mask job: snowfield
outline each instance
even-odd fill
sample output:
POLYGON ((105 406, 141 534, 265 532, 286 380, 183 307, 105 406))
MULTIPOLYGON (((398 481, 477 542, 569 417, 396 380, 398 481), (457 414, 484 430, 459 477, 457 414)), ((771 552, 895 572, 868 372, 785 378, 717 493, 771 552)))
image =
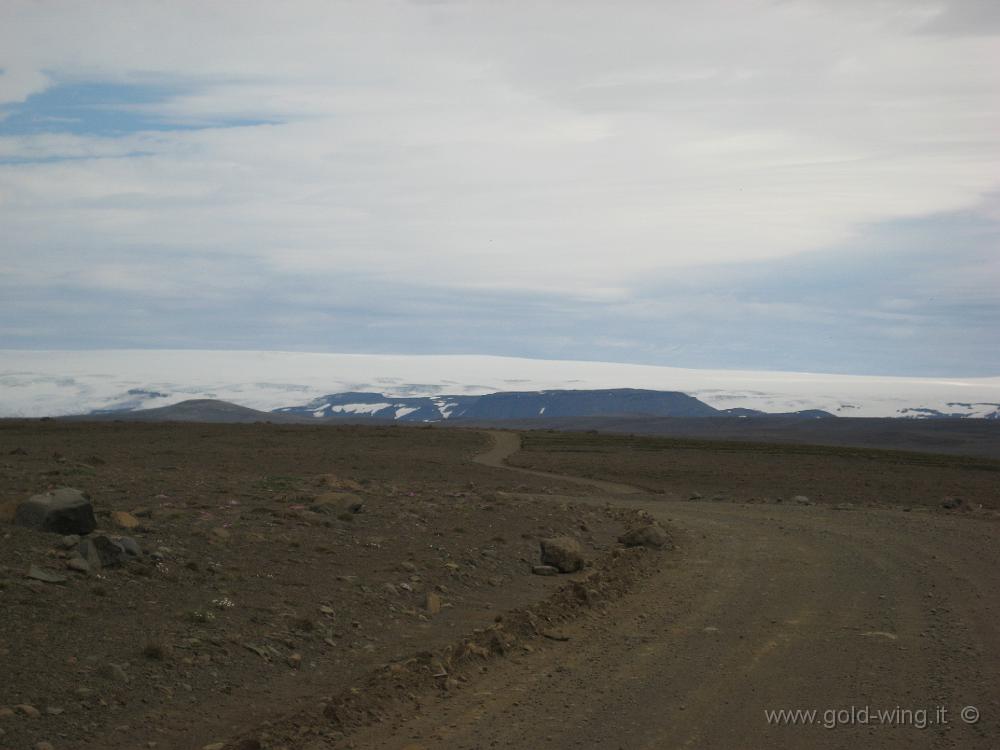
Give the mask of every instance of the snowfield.
MULTIPOLYGON (((323 395, 351 391, 379 392, 389 397, 485 394, 500 391, 624 388, 682 391, 718 408, 746 407, 771 412, 822 409, 843 417, 927 416, 921 409, 986 417, 1000 410, 1000 378, 926 378, 855 376, 806 373, 692 369, 600 362, 549 360, 470 355, 385 355, 234 351, 156 350, 34 351, 0 350, 0 416, 36 417, 86 413, 98 409, 159 407, 194 398, 215 398, 262 410, 303 405, 323 395)), ((453 406, 442 401, 443 414, 453 406)))

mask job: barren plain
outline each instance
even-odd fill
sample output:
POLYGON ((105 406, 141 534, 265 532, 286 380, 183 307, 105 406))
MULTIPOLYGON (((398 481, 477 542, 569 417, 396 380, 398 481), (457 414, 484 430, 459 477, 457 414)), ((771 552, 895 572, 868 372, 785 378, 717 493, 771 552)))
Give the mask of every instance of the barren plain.
POLYGON ((53 421, 0 422, 0 666, 0 747, 65 748, 531 748, 996 747, 1000 741, 1000 630, 996 594, 1000 580, 996 481, 1000 462, 869 450, 717 444, 559 433, 519 433, 411 427, 74 423, 53 421), (10 525, 14 506, 32 495, 62 485, 88 492, 102 533, 134 537, 144 554, 122 566, 84 573, 66 568, 73 555, 62 536, 10 525), (567 537, 579 543, 588 565, 574 574, 535 575, 541 539, 567 537), (653 520, 673 541, 664 549, 624 547, 618 536, 653 520), (34 565, 62 582, 26 576, 34 565), (795 720, 770 712, 804 710, 795 720))

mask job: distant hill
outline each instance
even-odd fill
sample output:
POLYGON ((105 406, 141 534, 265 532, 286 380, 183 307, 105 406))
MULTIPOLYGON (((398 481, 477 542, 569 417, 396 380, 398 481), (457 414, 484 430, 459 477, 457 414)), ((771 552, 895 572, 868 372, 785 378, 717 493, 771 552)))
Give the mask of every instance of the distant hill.
POLYGON ((71 416, 64 419, 108 421, 147 421, 151 422, 168 421, 218 423, 243 423, 266 422, 302 423, 309 420, 292 415, 283 415, 260 411, 223 401, 211 399, 193 399, 167 406, 133 411, 103 411, 87 415, 71 416))
MULTIPOLYGON (((373 392, 351 392, 322 396, 304 405, 287 407, 265 412, 214 399, 193 399, 167 406, 148 409, 103 409, 90 413, 89 418, 149 421, 252 422, 264 421, 298 423, 324 421, 375 422, 485 422, 503 420, 540 420, 566 418, 611 417, 672 417, 705 418, 767 416, 762 412, 750 409, 718 410, 693 397, 680 392, 637 389, 608 389, 604 390, 562 390, 495 393, 477 396, 470 395, 414 397, 395 397, 373 392)), ((778 415, 787 418, 807 419, 833 416, 818 410, 778 415)))
POLYGON ((352 416, 411 422, 474 420, 519 419, 538 417, 573 417, 627 415, 705 417, 718 416, 719 411, 695 398, 680 392, 637 389, 607 389, 603 390, 560 390, 495 393, 477 396, 451 395, 420 397, 391 397, 380 393, 354 392, 327 395, 313 400, 307 404, 278 409, 275 413, 318 418, 352 416))

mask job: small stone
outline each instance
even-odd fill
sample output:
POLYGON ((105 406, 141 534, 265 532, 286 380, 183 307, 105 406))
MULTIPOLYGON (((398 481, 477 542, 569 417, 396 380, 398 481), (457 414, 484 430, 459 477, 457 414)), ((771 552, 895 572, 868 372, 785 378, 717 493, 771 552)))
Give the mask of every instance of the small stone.
POLYGON ((297 669, 301 666, 302 658, 301 654, 297 653, 292 653, 294 654, 289 655, 287 660, 289 665, 292 669, 297 669))
POLYGON ((34 744, 34 750, 55 750, 54 746, 50 742, 44 741, 40 741, 34 744))
POLYGON ((211 743, 203 746, 202 750, 224 750, 226 742, 217 742, 215 743, 211 743))
POLYGON ((813 504, 811 500, 807 496, 801 495, 797 495, 792 498, 792 501, 799 505, 806 506, 813 504))
POLYGON ((211 537, 217 540, 222 541, 228 540, 231 536, 231 532, 227 529, 223 527, 214 527, 210 532, 211 537))
POLYGON ((442 603, 439 595, 433 592, 426 593, 425 608, 430 615, 438 614, 441 610, 442 603))
POLYGON ((36 565, 31 565, 26 573, 26 577, 48 583, 63 583, 67 581, 67 577, 36 565))
POLYGON ((559 570, 555 567, 550 565, 533 565, 531 571, 533 574, 543 576, 554 576, 559 574, 559 570))
POLYGON ((142 557, 142 552, 139 544, 133 537, 121 537, 113 540, 113 543, 117 545, 128 557, 142 557))
POLYGON ((29 704, 19 704, 15 706, 15 711, 20 713, 29 718, 38 718, 41 716, 41 712, 35 707, 29 704))
POLYGON ((0 707, 0 719, 12 717, 16 714, 11 708, 6 707, 0 707))
POLYGON ((130 530, 137 529, 140 525, 139 519, 131 513, 124 511, 113 511, 111 514, 111 521, 120 528, 130 530))
POLYGON ((585 563, 581 547, 578 541, 570 537, 564 536, 540 540, 541 558, 542 564, 555 566, 560 572, 569 573, 577 571, 583 568, 585 563))
POLYGON ((66 562, 66 567, 71 570, 83 573, 89 573, 91 569, 89 563, 84 559, 80 557, 73 557, 66 562))
POLYGON ((71 534, 62 537, 60 541, 60 546, 64 549, 71 549, 77 546, 81 539, 79 535, 75 534, 71 534))
POLYGON ((103 567, 111 567, 120 566, 126 557, 125 550, 105 535, 96 535, 83 540, 77 548, 79 555, 88 562, 91 570, 99 570, 103 567))
POLYGON ((619 538, 619 541, 627 547, 643 547, 659 549, 671 546, 670 539, 664 530, 658 524, 647 524, 647 525, 630 530, 619 538))
POLYGON ((412 562, 408 561, 403 561, 399 566, 402 571, 410 573, 414 573, 417 569, 416 565, 412 562))

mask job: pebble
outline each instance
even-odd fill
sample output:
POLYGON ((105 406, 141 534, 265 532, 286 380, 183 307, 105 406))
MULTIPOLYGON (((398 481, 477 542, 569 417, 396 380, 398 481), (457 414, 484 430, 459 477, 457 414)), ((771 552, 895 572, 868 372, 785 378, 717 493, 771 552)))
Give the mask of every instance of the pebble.
POLYGON ((428 592, 426 596, 425 607, 428 613, 433 614, 438 614, 441 609, 441 598, 436 593, 428 592))
POLYGON ((20 704, 15 706, 15 710, 30 718, 37 718, 41 716, 41 712, 36 708, 29 704, 20 704))
POLYGON ((76 557, 69 559, 66 563, 66 567, 71 570, 84 573, 89 573, 91 569, 90 565, 86 560, 81 557, 76 557))
POLYGON ((140 521, 131 513, 124 511, 113 511, 111 514, 111 519, 114 524, 120 528, 130 530, 138 528, 140 525, 140 521))

